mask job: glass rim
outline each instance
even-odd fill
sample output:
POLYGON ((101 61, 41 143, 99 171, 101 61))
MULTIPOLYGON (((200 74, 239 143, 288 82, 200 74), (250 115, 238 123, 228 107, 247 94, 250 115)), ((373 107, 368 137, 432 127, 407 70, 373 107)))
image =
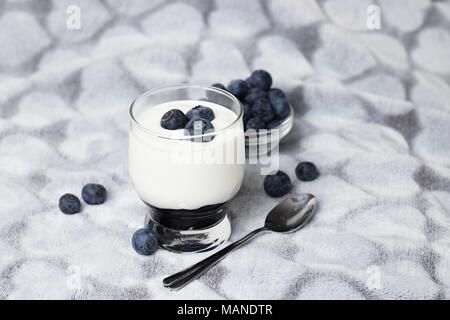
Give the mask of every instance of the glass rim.
POLYGON ((131 120, 138 128, 146 133, 162 138, 172 140, 182 140, 182 141, 211 136, 215 136, 227 130, 235 125, 243 116, 243 107, 240 101, 233 95, 227 91, 216 87, 203 85, 189 84, 181 84, 177 85, 167 85, 156 87, 152 89, 147 90, 134 99, 130 106, 129 111, 129 115, 131 120), (147 96, 161 92, 178 89, 182 89, 184 88, 191 88, 207 90, 214 91, 228 97, 239 106, 239 112, 236 119, 228 125, 223 128, 209 132, 199 135, 192 135, 180 137, 176 137, 169 135, 164 135, 163 133, 154 131, 142 125, 135 117, 133 111, 136 104, 142 99, 147 96))

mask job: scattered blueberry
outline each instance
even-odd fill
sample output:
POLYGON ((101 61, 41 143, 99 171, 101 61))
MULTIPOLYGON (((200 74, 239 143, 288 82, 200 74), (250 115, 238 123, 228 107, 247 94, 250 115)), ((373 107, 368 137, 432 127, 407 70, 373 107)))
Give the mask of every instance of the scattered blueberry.
POLYGON ((257 88, 253 88, 255 89, 250 89, 248 93, 245 97, 245 99, 244 99, 246 103, 252 104, 257 100, 264 98, 265 99, 269 99, 267 92, 257 88))
POLYGON ((90 183, 85 185, 82 189, 82 197, 85 202, 91 205, 96 205, 101 204, 105 202, 107 193, 105 188, 103 185, 99 184, 90 183))
MULTIPOLYGON (((210 121, 206 119, 199 118, 197 119, 193 119, 188 122, 185 127, 185 135, 190 135, 192 136, 197 135, 201 135, 210 132, 214 131, 214 127, 210 121)), ((206 137, 196 138, 192 139, 192 141, 199 142, 207 142, 211 141, 214 137, 215 136, 204 136, 206 137)))
POLYGON ((302 181, 310 181, 314 180, 319 176, 319 172, 314 164, 310 162, 302 162, 297 165, 297 166, 295 170, 295 173, 298 179, 302 181))
POLYGON ((265 128, 265 124, 261 119, 257 118, 251 118, 246 122, 245 127, 245 131, 249 130, 247 129, 252 129, 256 130, 263 129, 265 128))
POLYGON ((240 80, 233 80, 229 83, 228 88, 227 88, 229 92, 239 99, 243 99, 247 94, 249 89, 249 87, 246 81, 242 80, 238 79, 240 80))
POLYGON ((181 110, 177 109, 172 109, 168 111, 162 116, 160 123, 161 127, 162 127, 169 130, 174 130, 179 129, 184 127, 188 121, 188 119, 184 113, 181 110))
POLYGON ((81 211, 81 205, 80 201, 78 197, 72 194, 67 193, 60 197, 59 202, 59 207, 62 212, 66 214, 73 214, 77 213, 81 211))
POLYGON ((276 120, 273 120, 266 125, 267 129, 274 129, 279 127, 282 121, 278 119, 274 119, 276 120))
POLYGON ((269 99, 272 102, 270 103, 274 103, 276 101, 281 99, 282 100, 286 99, 286 96, 284 92, 280 89, 276 88, 273 88, 268 91, 269 99))
POLYGON ((132 245, 134 249, 138 254, 143 255, 150 255, 156 252, 158 248, 158 242, 155 235, 147 228, 137 230, 133 235, 132 240, 132 245))
POLYGON ((288 175, 282 171, 278 171, 274 174, 265 177, 264 184, 264 189, 267 194, 272 197, 280 197, 288 193, 292 190, 293 186, 290 179, 288 175))
POLYGON ((263 121, 266 123, 270 122, 271 120, 275 118, 275 113, 269 100, 265 99, 259 99, 252 105, 252 109, 251 109, 253 117, 258 117, 263 121))
MULTIPOLYGON (((201 118, 210 121, 214 120, 215 116, 213 111, 211 108, 199 105, 188 111, 186 115, 189 120, 197 119, 201 118)), ((187 121, 185 124, 186 125, 187 121)))
POLYGON ((276 101, 273 103, 272 102, 272 106, 277 118, 279 119, 283 119, 287 118, 290 112, 290 108, 289 104, 286 99, 285 99, 274 100, 276 101))
POLYGON ((255 70, 251 75, 249 79, 248 80, 251 86, 266 91, 270 89, 272 84, 272 79, 271 74, 264 70, 255 70))
POLYGON ((215 83, 211 85, 213 86, 211 87, 215 87, 226 91, 227 90, 225 86, 223 84, 219 83, 215 83))

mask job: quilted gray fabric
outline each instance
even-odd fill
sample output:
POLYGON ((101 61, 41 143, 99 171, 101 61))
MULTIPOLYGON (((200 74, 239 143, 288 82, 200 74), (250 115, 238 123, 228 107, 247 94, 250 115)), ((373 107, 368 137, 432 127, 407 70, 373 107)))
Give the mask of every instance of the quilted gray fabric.
MULTIPOLYGON (((0 0, 0 298, 121 299, 189 299, 256 298, 263 299, 350 298, 355 299, 404 298, 450 298, 450 38, 450 3, 445 1, 409 0, 310 0, 234 1, 90 0, 34 1, 0 0), (127 173, 128 106, 139 93, 154 86, 184 82, 207 84, 245 77, 256 68, 271 70, 276 86, 285 89, 296 112, 294 130, 282 141, 280 167, 295 180, 295 192, 311 192, 319 198, 321 208, 311 225, 291 235, 267 234, 229 257, 202 278, 179 292, 166 290, 160 280, 207 255, 177 255, 161 250, 152 257, 137 256, 129 241, 135 229, 142 226, 145 209, 131 187, 127 173), (103 206, 85 206, 81 215, 63 216, 56 207, 59 196, 66 192, 79 193, 84 182, 101 182, 109 189, 109 199, 103 206), (299 160, 315 161, 322 174, 315 182, 302 183, 294 177, 294 168, 299 160), (381 9, 381 30, 367 29, 367 7, 374 3, 381 9), (81 10, 81 30, 66 27, 70 4, 81 10)), ((261 224, 267 211, 278 202, 264 194, 258 168, 248 166, 243 187, 232 204, 232 241, 261 224)))

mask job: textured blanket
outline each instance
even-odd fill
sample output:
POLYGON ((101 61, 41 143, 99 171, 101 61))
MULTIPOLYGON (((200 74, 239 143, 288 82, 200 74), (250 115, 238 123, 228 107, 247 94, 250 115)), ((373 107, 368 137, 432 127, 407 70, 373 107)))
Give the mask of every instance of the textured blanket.
MULTIPOLYGON (((419 0, 310 0, 234 1, 90 0, 50 1, 2 0, 0 4, 0 298, 116 299, 338 299, 450 299, 450 2, 419 0), (286 91, 295 110, 294 130, 284 138, 280 148, 280 168, 290 175, 295 184, 293 194, 306 191, 316 195, 321 205, 312 223, 294 235, 265 234, 235 253, 178 293, 162 287, 162 279, 210 254, 179 255, 162 250, 147 258, 134 253, 130 240, 135 229, 142 227, 146 209, 131 187, 127 172, 128 107, 138 94, 155 86, 182 82, 208 84, 247 77, 252 70, 262 68, 272 72, 275 86, 286 91), (102 206, 84 206, 82 213, 71 216, 61 214, 56 202, 66 191, 79 195, 83 184, 96 181, 108 187, 109 200, 102 206), (296 163, 307 160, 316 163, 322 175, 314 182, 301 182, 293 175, 296 163), (378 30, 376 21, 377 11, 382 20, 378 30)), ((241 191, 231 204, 232 231, 231 241, 262 225, 266 214, 278 201, 267 196, 262 189, 263 178, 256 166, 248 166, 241 191)))

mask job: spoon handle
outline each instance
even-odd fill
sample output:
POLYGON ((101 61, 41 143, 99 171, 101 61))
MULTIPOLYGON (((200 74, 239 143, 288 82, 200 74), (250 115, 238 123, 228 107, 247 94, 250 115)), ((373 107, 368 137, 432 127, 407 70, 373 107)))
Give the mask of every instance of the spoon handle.
POLYGON ((268 230, 264 227, 262 227, 253 231, 247 235, 210 256, 192 266, 177 273, 164 279, 163 282, 164 286, 174 289, 179 289, 183 287, 200 276, 223 259, 230 253, 239 248, 246 243, 251 239, 261 232, 268 230))

